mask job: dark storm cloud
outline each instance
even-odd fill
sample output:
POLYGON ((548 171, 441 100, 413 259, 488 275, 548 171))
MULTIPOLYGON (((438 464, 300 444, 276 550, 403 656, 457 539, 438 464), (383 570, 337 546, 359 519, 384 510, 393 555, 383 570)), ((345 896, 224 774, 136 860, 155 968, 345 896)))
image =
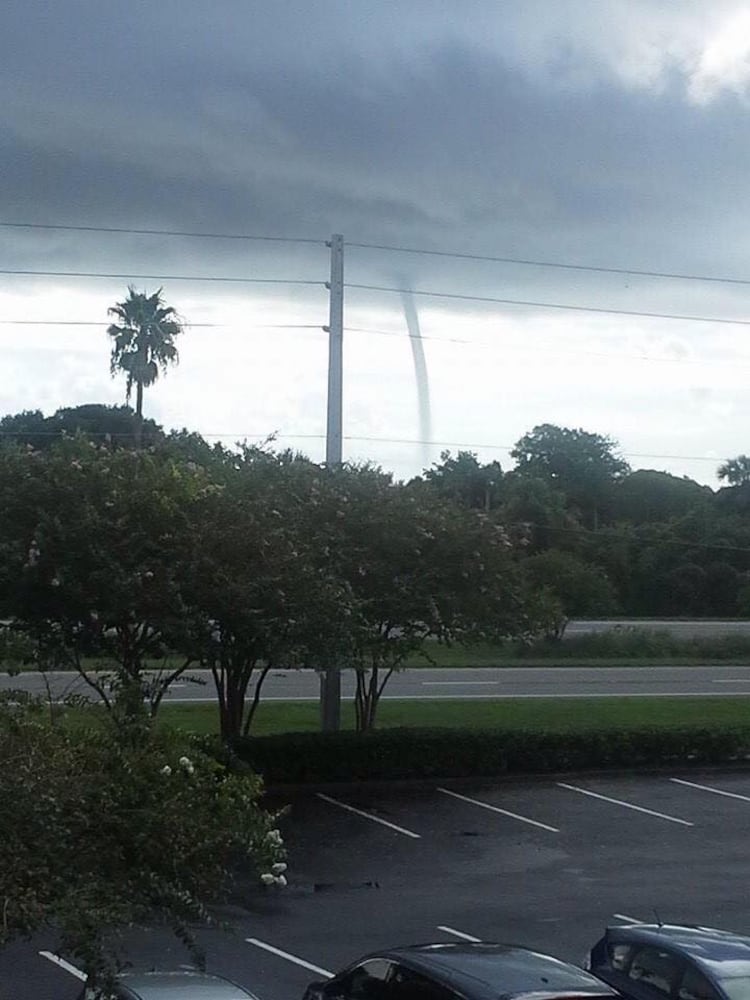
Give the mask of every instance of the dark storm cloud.
MULTIPOLYGON (((351 240, 382 241, 667 269, 742 272, 749 247, 741 220, 747 215, 750 138, 741 104, 727 96, 701 107, 688 100, 684 75, 674 67, 656 87, 634 87, 606 67, 611 34, 587 46, 586 4, 570 3, 566 24, 551 4, 512 5, 427 3, 261 3, 176 0, 142 3, 11 3, 0 16, 0 82, 3 91, 1 216, 11 220, 259 232, 322 237, 337 229, 351 240), (517 43, 538 33, 546 39, 543 49, 517 43)), ((62 265, 91 265, 92 240, 23 240, 6 231, 1 244, 6 264, 15 254, 62 265)), ((205 248, 187 244, 168 253, 187 265, 203 259, 205 248)), ((222 267, 249 259, 247 246, 217 250, 222 267)), ((525 284, 570 285, 568 277, 528 272, 525 284)), ((412 261, 415 281, 443 275, 430 261, 412 261)), ((144 243, 120 244, 118 254, 148 264, 144 243)), ((386 273, 389 265, 362 257, 361 272, 386 273)))

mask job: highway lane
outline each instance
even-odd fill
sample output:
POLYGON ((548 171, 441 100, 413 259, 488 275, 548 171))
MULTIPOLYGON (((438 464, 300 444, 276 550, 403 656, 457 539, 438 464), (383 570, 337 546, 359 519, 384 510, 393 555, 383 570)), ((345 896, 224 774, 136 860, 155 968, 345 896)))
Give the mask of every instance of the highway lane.
MULTIPOLYGON (((430 668, 411 669, 392 675, 383 697, 393 699, 450 699, 615 697, 630 696, 679 696, 684 697, 717 696, 750 696, 750 666, 687 666, 617 667, 430 668)), ((25 673, 14 677, 0 674, 0 689, 18 689, 35 694, 45 694, 47 681, 54 698, 58 699, 69 693, 93 693, 80 678, 65 673, 25 673)), ((264 683, 263 700, 315 700, 319 694, 319 677, 313 670, 271 672, 264 683)), ((197 679, 198 683, 183 678, 174 684, 165 699, 169 703, 214 702, 216 697, 210 671, 189 671, 189 677, 197 679)), ((342 695, 348 699, 354 696, 354 676, 345 671, 342 677, 342 695)))

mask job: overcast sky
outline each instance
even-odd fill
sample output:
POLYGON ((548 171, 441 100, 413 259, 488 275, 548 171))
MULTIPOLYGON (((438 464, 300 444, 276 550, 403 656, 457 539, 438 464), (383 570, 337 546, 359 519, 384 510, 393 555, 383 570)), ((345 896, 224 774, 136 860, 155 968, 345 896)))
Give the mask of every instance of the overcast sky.
MULTIPOLYGON (((279 441, 322 458, 325 424, 327 291, 319 286, 173 280, 179 275, 326 281, 329 235, 340 231, 346 241, 604 267, 750 280, 750 5, 733 2, 677 0, 145 0, 4 0, 0 19, 0 221, 274 236, 319 243, 200 239, 0 228, 0 269, 153 275, 134 284, 149 291, 163 284, 165 298, 192 324, 181 340, 181 365, 146 393, 146 415, 231 441, 279 432, 279 441)), ((416 473, 450 442, 511 467, 506 448, 537 423, 551 422, 612 435, 634 467, 659 468, 712 483, 719 460, 750 449, 750 326, 653 318, 416 296, 432 401, 431 446, 419 445, 418 392, 400 295, 346 288, 345 458, 376 460, 402 477, 416 473)), ((109 377, 106 307, 124 296, 129 279, 39 277, 0 274, 1 412, 124 400, 124 384, 109 377), (13 325, 19 319, 85 321, 95 326, 13 325)), ((347 283, 619 310, 749 320, 750 285, 475 261, 346 247, 347 283)))

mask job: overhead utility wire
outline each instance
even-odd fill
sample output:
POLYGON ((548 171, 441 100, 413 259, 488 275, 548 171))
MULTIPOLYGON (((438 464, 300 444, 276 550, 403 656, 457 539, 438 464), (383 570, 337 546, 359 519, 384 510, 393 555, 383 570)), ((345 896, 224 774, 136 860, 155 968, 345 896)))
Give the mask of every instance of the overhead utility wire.
POLYGON ((369 249, 402 253, 495 263, 507 263, 528 266, 637 276, 744 285, 750 285, 750 279, 671 272, 665 272, 652 270, 579 264, 460 252, 435 250, 366 243, 347 242, 347 248, 369 249))
MULTIPOLYGON (((630 354, 569 350, 564 356, 591 357, 617 361, 628 360, 652 363, 728 366, 745 371, 750 365, 738 364, 737 359, 673 358, 630 354)), ((344 327, 345 332, 404 339, 416 339, 440 343, 465 345, 483 348, 497 347, 499 343, 490 341, 423 335, 417 336, 413 334, 357 327, 344 327)), ((106 321, 79 321, 0 319, 0 326, 26 326, 103 327, 107 325, 106 321)), ((309 330, 325 332, 325 324, 293 324, 282 323, 264 324, 250 323, 246 332, 269 329, 290 330, 309 330)), ((242 323, 196 323, 185 321, 182 325, 187 329, 231 329, 243 325, 242 323)), ((535 347, 526 345, 520 348, 504 346, 505 351, 531 353, 548 352, 548 344, 535 347)))
POLYGON ((325 286, 326 282, 321 280, 222 276, 188 275, 165 275, 118 273, 36 270, 16 269, 0 269, 0 274, 28 276, 74 277, 167 281, 225 282, 232 283, 302 285, 311 286, 325 286))
MULTIPOLYGON (((371 442, 376 443, 419 444, 419 445, 428 444, 444 447, 478 448, 511 452, 516 445, 503 445, 480 442, 465 442, 394 438, 362 436, 345 436, 346 440, 371 442)), ((673 455, 646 453, 640 453, 620 452, 623 457, 681 460, 709 461, 715 463, 721 460, 716 458, 705 456, 673 455)), ((279 437, 324 437, 324 435, 286 435, 280 434, 279 437)))
POLYGON ((325 245, 325 240, 308 238, 286 237, 265 235, 218 233, 152 229, 142 229, 122 227, 108 227, 55 224, 44 224, 0 221, 0 227, 7 228, 42 230, 50 230, 118 234, 180 237, 256 241, 325 245))
MULTIPOLYGON (((519 346, 502 344, 498 341, 459 338, 413 334, 358 327, 344 327, 344 332, 349 332, 405 339, 418 339, 440 343, 466 345, 481 348, 500 348, 507 353, 547 352, 551 346, 547 343, 519 346)), ((577 356, 593 357, 612 360, 632 360, 652 363, 659 363, 701 365, 731 365, 738 369, 747 369, 747 365, 737 363, 744 359, 683 358, 655 356, 640 354, 619 354, 608 352, 585 351, 571 349, 566 351, 564 357, 577 356)))
POLYGON ((427 297, 495 304, 521 306, 627 316, 746 326, 750 326, 750 320, 739 319, 641 311, 526 300, 521 300, 419 289, 411 289, 387 286, 359 284, 347 284, 347 288, 369 291, 418 295, 427 297))
MULTIPOLYGON (((87 327, 103 327, 108 325, 107 321, 74 321, 52 320, 30 320, 0 319, 0 325, 58 326, 87 327)), ((290 324, 282 323, 264 324, 252 323, 248 325, 253 329, 306 329, 323 331, 323 324, 290 324)), ((183 320, 182 325, 187 328, 230 328, 241 324, 240 320, 236 323, 195 323, 183 320)))
MULTIPOLYGON (((344 440, 361 442, 418 445, 428 444, 436 446, 498 450, 510 452, 515 446, 492 444, 481 442, 465 442, 379 437, 355 435, 344 435, 344 440)), ((619 452, 625 458, 645 458, 711 462, 715 464, 721 460, 708 456, 668 455, 644 453, 619 452)), ((237 432, 222 432, 200 433, 202 438, 231 438, 235 439, 256 438, 265 440, 269 437, 268 433, 255 433, 244 431, 237 432)), ((320 433, 296 433, 276 432, 270 436, 282 439, 307 440, 324 440, 327 435, 320 433)), ((45 436, 57 436, 67 432, 60 430, 0 430, 1 436, 16 436, 20 434, 29 433, 45 436)), ((107 436, 108 432, 91 432, 85 432, 91 436, 107 436)), ((130 436, 128 432, 114 432, 108 436, 130 436)))
MULTIPOLYGON (((661 271, 636 268, 619 268, 601 265, 593 265, 492 255, 464 252, 347 241, 347 248, 365 249, 495 263, 507 263, 528 266, 638 276, 744 285, 750 285, 750 279, 661 271)), ((0 221, 0 227, 7 228, 156 236, 292 243, 326 246, 326 240, 306 237, 287 237, 259 234, 217 233, 209 232, 58 224, 0 221)))
MULTIPOLYGON (((693 541, 672 537, 661 536, 656 540, 658 544, 663 544, 702 549, 728 551, 750 554, 750 548, 730 545, 725 543, 716 543, 693 541)), ((532 528, 556 532, 581 535, 590 535, 601 538, 602 529, 596 530, 583 527, 563 527, 547 524, 541 524, 534 522, 520 521, 522 522, 507 522, 506 527, 527 528, 532 528)), ((621 540, 628 542, 636 541, 644 545, 653 543, 650 539, 642 538, 636 540, 621 536, 621 540)))

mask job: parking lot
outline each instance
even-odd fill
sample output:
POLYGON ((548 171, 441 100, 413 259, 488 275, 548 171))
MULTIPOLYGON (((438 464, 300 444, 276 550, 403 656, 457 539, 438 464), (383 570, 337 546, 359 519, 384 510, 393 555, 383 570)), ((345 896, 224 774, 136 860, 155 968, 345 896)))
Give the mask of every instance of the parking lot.
MULTIPOLYGON (((300 998, 308 980, 324 977, 369 950, 401 943, 470 937, 522 943, 579 963, 607 923, 655 919, 719 926, 750 934, 750 894, 747 885, 750 863, 750 774, 711 773, 623 778, 602 777, 472 786, 431 787, 417 792, 371 792, 361 787, 328 794, 311 793, 291 799, 285 830, 290 854, 289 887, 279 890, 242 889, 226 913, 235 929, 201 932, 210 969, 237 980, 265 1000, 300 998)), ((0 954, 0 997, 16 1000, 73 1000, 81 986, 74 967, 57 965, 48 954, 51 941, 14 945, 0 954)), ((190 959, 166 931, 133 934, 130 949, 135 966, 178 966, 190 959)))

